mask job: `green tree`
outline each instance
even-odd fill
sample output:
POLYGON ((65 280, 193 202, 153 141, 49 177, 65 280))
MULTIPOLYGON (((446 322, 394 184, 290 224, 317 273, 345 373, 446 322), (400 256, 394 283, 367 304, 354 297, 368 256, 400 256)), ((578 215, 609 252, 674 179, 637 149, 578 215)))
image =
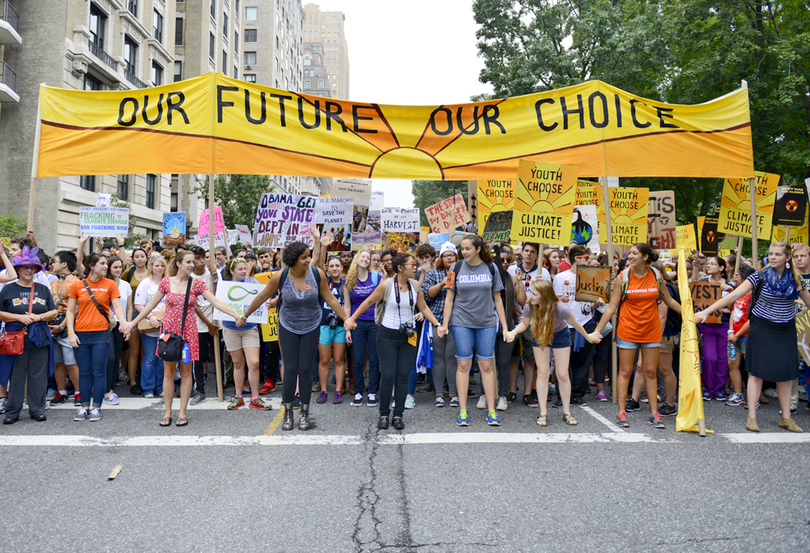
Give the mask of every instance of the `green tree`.
MULTIPOLYGON (((236 224, 246 225, 252 230, 256 214, 257 207, 263 193, 273 191, 274 187, 266 175, 218 175, 215 179, 215 188, 214 192, 216 204, 222 208, 223 218, 226 228, 234 228, 236 224)), ((192 192, 207 200, 209 188, 207 181, 197 179, 197 185, 192 192)))
POLYGON ((414 198, 414 205, 420 209, 420 226, 429 226, 428 220, 425 213, 426 208, 442 200, 452 197, 457 193, 461 193, 466 199, 467 181, 412 180, 412 191, 414 198))
POLYGON ((24 236, 27 230, 27 224, 26 220, 12 215, 0 215, 0 237, 13 238, 24 236))

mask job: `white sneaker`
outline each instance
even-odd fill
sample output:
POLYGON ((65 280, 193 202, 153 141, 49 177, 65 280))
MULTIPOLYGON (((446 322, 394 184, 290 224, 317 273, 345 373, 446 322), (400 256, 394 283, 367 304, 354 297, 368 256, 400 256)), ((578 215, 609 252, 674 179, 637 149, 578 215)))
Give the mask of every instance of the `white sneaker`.
POLYGON ((104 403, 105 403, 109 405, 119 405, 120 403, 119 398, 116 393, 112 392, 109 396, 103 399, 104 403))
POLYGON ((498 399, 497 405, 496 406, 496 410, 500 411, 504 411, 508 409, 508 404, 507 400, 505 396, 500 396, 498 399))
POLYGON ((765 390, 764 395, 769 398, 774 399, 778 399, 778 395, 776 390, 772 388, 768 388, 770 389, 765 390))
POLYGON ((481 395, 478 400, 476 407, 479 409, 486 409, 487 407, 487 402, 486 397, 485 395, 481 395))

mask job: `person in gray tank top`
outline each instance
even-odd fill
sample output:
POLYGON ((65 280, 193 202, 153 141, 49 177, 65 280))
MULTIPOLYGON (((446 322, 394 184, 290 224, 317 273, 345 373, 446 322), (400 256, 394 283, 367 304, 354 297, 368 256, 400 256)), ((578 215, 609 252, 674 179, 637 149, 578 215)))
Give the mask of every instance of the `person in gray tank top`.
MULTIPOLYGON (((292 430, 295 426, 292 406, 297 385, 301 396, 301 414, 298 425, 299 430, 308 430, 312 426, 309 420, 309 407, 312 385, 312 369, 317 357, 322 312, 320 303, 321 297, 344 322, 349 316, 331 292, 324 272, 310 264, 312 258, 308 246, 302 242, 293 242, 284 250, 282 260, 287 268, 274 274, 264 289, 254 299, 245 312, 245 318, 281 289, 278 326, 279 342, 285 369, 282 398, 285 406, 282 430, 292 430)), ((354 328, 354 323, 346 322, 345 327, 348 331, 354 328)))

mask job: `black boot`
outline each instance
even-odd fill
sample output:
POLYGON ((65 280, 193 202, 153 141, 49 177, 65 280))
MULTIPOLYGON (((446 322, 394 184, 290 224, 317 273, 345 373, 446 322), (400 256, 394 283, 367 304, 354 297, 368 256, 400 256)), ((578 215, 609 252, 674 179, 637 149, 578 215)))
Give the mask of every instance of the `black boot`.
POLYGON ((292 404, 285 404, 284 420, 282 426, 282 430, 287 431, 293 430, 295 425, 294 416, 293 411, 292 404))
POLYGON ((312 423, 309 420, 309 406, 302 404, 300 412, 300 417, 298 425, 299 430, 304 431, 308 430, 312 427, 312 423))

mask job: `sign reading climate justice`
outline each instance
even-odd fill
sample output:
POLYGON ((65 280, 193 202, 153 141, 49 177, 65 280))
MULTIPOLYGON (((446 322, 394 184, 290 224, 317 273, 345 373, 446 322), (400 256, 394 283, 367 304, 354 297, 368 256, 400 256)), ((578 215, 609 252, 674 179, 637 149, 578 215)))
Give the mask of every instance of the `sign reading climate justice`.
POLYGON ((578 168, 575 166, 520 160, 518 172, 518 184, 511 230, 511 241, 521 240, 556 245, 567 245, 570 241, 571 226, 574 207, 576 180, 578 168))
POLYGON ((598 80, 535 94, 472 103, 425 106, 401 106, 327 98, 271 88, 211 73, 153 88, 119 91, 83 91, 44 86, 40 88, 41 135, 37 176, 156 173, 324 175, 354 178, 397 178, 459 180, 513 179, 520 158, 580 166, 579 175, 591 177, 602 175, 723 178, 730 175, 753 177, 753 157, 748 91, 742 88, 698 105, 668 104, 636 96, 598 80))
MULTIPOLYGON (((752 236, 751 220, 750 183, 748 179, 726 179, 724 185, 720 208, 718 227, 718 232, 748 237, 752 236)), ((771 236, 772 219, 777 186, 781 176, 760 172, 755 172, 755 199, 756 203, 757 235, 758 239, 768 240, 771 236)))
MULTIPOLYGON (((649 190, 645 188, 618 188, 609 188, 609 205, 611 212, 611 219, 612 241, 614 245, 631 246, 636 243, 647 241, 649 190)), ((599 232, 601 236, 607 237, 607 233, 604 206, 598 211, 599 223, 599 232)))
POLYGON ((84 206, 80 208, 80 224, 81 234, 87 236, 110 237, 119 234, 127 235, 129 224, 129 210, 125 208, 106 207, 102 208, 84 206))

